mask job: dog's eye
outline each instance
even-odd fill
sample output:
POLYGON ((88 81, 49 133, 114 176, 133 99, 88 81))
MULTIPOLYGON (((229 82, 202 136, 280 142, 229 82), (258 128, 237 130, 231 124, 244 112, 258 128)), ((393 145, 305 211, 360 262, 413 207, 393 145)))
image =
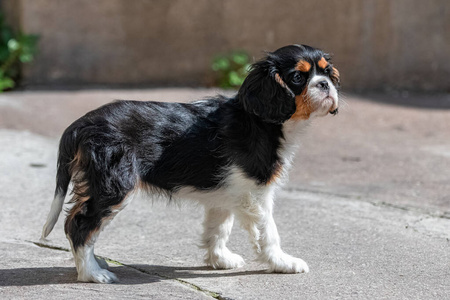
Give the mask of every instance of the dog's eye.
POLYGON ((329 65, 325 68, 324 73, 328 75, 331 74, 332 68, 332 67, 333 66, 329 65))
POLYGON ((301 74, 300 72, 295 72, 293 76, 291 82, 292 80, 292 83, 297 85, 302 83, 304 82, 304 78, 301 74))

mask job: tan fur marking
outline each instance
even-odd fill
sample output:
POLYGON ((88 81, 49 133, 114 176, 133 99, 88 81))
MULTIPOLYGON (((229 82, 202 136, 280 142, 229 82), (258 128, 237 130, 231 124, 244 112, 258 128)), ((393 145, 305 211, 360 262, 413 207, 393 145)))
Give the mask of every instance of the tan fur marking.
POLYGON ((298 71, 305 72, 309 72, 309 71, 311 68, 311 64, 308 62, 304 60, 300 60, 296 65, 295 69, 298 71))
POLYGON ((69 164, 69 172, 71 173, 72 177, 74 176, 80 171, 81 167, 81 160, 82 158, 81 151, 79 148, 71 162, 69 164))
POLYGON ((333 83, 337 84, 335 83, 340 83, 340 74, 338 70, 334 67, 331 69, 333 70, 331 75, 330 78, 333 82, 333 83))
POLYGON ((324 57, 322 57, 318 62, 318 66, 323 69, 325 69, 328 65, 328 63, 324 57))
POLYGON ((276 73, 275 76, 275 81, 279 84, 284 88, 288 87, 287 86, 286 84, 282 79, 278 73, 276 73))
POLYGON ((66 220, 66 224, 70 224, 70 223, 76 215, 82 212, 85 202, 89 200, 90 197, 87 194, 88 185, 83 180, 83 173, 81 169, 81 151, 79 148, 74 157, 70 163, 69 170, 71 174, 73 185, 73 196, 70 201, 73 205, 68 213, 66 220))
POLYGON ((69 232, 73 220, 77 214, 83 213, 83 209, 85 209, 85 202, 91 199, 87 192, 88 190, 88 185, 83 179, 84 176, 82 168, 82 153, 80 147, 76 153, 69 165, 69 171, 71 174, 73 185, 73 196, 69 203, 74 203, 67 215, 65 223, 66 232, 69 232))
POLYGON ((292 120, 308 120, 311 114, 314 110, 309 99, 307 97, 307 87, 301 94, 295 97, 296 105, 296 111, 291 117, 292 120))
POLYGON ((74 203, 67 215, 65 223, 66 231, 67 232, 71 231, 70 230, 70 226, 73 220, 77 214, 83 213, 84 205, 85 207, 85 202, 89 200, 90 197, 87 194, 87 186, 85 183, 81 182, 76 182, 78 183, 74 183, 73 191, 74 195, 72 199, 71 198, 70 203, 74 203))
POLYGON ((281 177, 283 173, 283 169, 281 164, 279 163, 278 162, 273 173, 270 179, 268 180, 267 185, 271 184, 275 182, 281 177))
POLYGON ((89 232, 89 233, 86 239, 86 242, 89 242, 92 238, 94 234, 102 230, 103 230, 104 226, 112 220, 125 206, 124 205, 125 200, 142 185, 142 182, 139 180, 134 189, 127 193, 120 203, 117 204, 110 207, 111 213, 110 215, 102 218, 100 223, 101 225, 93 230, 89 232))
MULTIPOLYGON (((134 188, 135 189, 133 189, 127 193, 120 203, 119 203, 115 205, 111 206, 111 211, 112 211, 114 215, 112 217, 124 208, 124 203, 127 198, 131 196, 130 195, 140 189, 143 184, 139 179, 137 183, 134 188)), ((107 219, 111 217, 111 216, 104 218, 107 219)))

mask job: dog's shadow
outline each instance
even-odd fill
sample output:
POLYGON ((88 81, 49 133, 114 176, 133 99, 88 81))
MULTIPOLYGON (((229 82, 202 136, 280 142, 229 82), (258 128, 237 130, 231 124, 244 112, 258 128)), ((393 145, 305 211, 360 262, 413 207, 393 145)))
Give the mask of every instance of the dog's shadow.
MULTIPOLYGON (((250 271, 244 271, 216 270, 206 267, 175 267, 152 265, 128 265, 108 268, 113 271, 120 280, 117 284, 128 285, 132 285, 152 283, 168 280, 200 278, 211 278, 237 276, 243 276, 261 274, 267 274, 264 270, 250 271)), ((43 268, 39 267, 31 268, 4 269, 0 269, 0 287, 11 286, 27 286, 42 285, 65 284, 72 284, 77 282, 77 275, 75 267, 49 267, 43 268)))

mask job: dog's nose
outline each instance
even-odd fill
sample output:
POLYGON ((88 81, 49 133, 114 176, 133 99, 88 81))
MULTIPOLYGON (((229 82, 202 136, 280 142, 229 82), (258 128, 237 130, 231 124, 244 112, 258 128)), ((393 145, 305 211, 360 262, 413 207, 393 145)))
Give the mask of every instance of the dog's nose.
POLYGON ((319 81, 321 82, 317 83, 316 87, 325 91, 328 91, 329 90, 329 86, 327 81, 323 80, 324 81, 319 81))

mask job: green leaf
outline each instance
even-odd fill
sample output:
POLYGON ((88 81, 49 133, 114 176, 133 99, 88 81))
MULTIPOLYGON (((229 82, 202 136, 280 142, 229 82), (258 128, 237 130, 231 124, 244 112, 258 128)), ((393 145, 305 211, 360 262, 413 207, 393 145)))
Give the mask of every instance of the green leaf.
POLYGON ((245 53, 239 52, 232 54, 232 58, 235 63, 239 65, 246 65, 244 64, 248 63, 248 55, 245 53))
POLYGON ((224 70, 228 69, 230 65, 230 63, 228 59, 223 57, 220 57, 215 59, 212 65, 212 69, 215 71, 224 70))
POLYGON ((231 71, 229 74, 229 82, 231 86, 238 86, 242 84, 243 82, 243 78, 235 71, 231 71))
POLYGON ((27 63, 32 61, 33 59, 33 54, 29 53, 24 53, 19 56, 19 60, 23 63, 27 63))
POLYGON ((15 39, 10 39, 7 44, 9 50, 12 52, 19 50, 20 48, 21 47, 19 42, 15 39))
POLYGON ((20 72, 20 63, 27 63, 33 60, 35 54, 37 49, 37 43, 39 39, 39 36, 30 34, 25 34, 21 32, 15 33, 4 21, 4 16, 0 12, 0 91, 15 87, 15 79, 19 78, 20 72))
POLYGON ((15 84, 13 80, 11 78, 4 76, 2 75, 4 74, 0 74, 0 92, 6 89, 13 88, 15 84))
POLYGON ((233 51, 233 52, 226 54, 217 55, 212 61, 211 65, 211 69, 215 72, 215 80, 217 85, 223 88, 235 88, 241 85, 245 79, 248 73, 248 69, 250 68, 249 60, 249 56, 246 52, 242 51, 233 51))

